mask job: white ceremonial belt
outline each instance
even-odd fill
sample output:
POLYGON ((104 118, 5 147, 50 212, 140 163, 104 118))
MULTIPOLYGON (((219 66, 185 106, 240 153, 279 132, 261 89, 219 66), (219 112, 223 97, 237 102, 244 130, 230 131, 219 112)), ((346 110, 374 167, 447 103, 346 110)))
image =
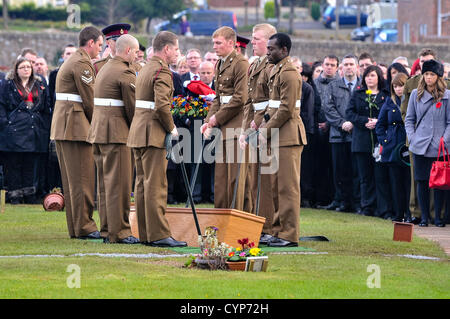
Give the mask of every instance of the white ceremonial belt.
POLYGON ((279 108, 281 103, 281 101, 277 100, 269 100, 269 108, 279 108))
POLYGON ((94 98, 94 105, 99 106, 114 106, 119 107, 124 106, 124 102, 121 100, 116 99, 98 98, 94 98))
POLYGON ((56 100, 59 101, 69 101, 78 102, 82 103, 83 102, 81 96, 76 94, 64 93, 56 93, 56 100))
POLYGON ((220 96, 220 103, 223 104, 228 104, 231 100, 233 96, 220 96))
POLYGON ((153 109, 155 109, 155 102, 152 101, 136 100, 136 108, 153 109))
POLYGON ((255 113, 257 111, 265 110, 264 109, 269 105, 269 101, 265 101, 258 103, 254 103, 253 105, 255 113))
MULTIPOLYGON (((269 100, 269 107, 272 108, 279 108, 281 104, 281 101, 277 100, 269 100)), ((299 100, 297 100, 295 106, 296 108, 300 108, 301 106, 301 101, 299 100)))

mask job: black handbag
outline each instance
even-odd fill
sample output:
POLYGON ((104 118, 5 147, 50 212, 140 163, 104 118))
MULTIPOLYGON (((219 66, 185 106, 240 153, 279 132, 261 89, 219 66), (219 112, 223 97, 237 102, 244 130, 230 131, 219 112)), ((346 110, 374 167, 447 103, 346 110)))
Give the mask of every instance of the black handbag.
POLYGON ((401 165, 409 167, 411 166, 410 159, 410 155, 409 150, 405 143, 400 143, 395 147, 393 151, 394 159, 395 162, 401 165))

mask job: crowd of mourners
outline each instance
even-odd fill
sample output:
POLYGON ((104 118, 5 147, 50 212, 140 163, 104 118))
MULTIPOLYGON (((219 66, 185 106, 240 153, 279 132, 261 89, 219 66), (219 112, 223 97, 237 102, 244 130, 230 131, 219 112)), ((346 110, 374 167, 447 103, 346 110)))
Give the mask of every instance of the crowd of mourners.
MULTIPOLYGON (((304 148, 301 161, 301 207, 325 209, 416 223, 426 227, 429 222, 441 227, 449 222, 450 200, 448 191, 429 188, 428 182, 432 163, 438 156, 440 141, 443 136, 446 147, 450 145, 450 63, 441 62, 433 49, 423 49, 412 64, 404 57, 398 57, 392 61, 377 61, 368 53, 339 57, 329 54, 317 61, 304 61, 292 55, 291 60, 303 78, 300 114, 306 130, 308 144, 304 148)), ((45 58, 41 57, 31 48, 21 51, 9 72, 0 74, 0 149, 1 187, 7 190, 7 201, 12 204, 31 204, 42 203, 43 197, 53 189, 62 187, 60 172, 54 142, 50 140, 50 130, 55 99, 55 80, 59 68, 50 71, 45 58)), ((200 80, 214 90, 214 72, 218 56, 213 52, 204 52, 191 48, 171 67, 174 75, 174 96, 195 94, 182 84, 187 81, 200 80)), ((196 182, 193 188, 193 198, 196 203, 214 202, 214 164, 202 162, 199 166, 196 182)), ((180 165, 170 162, 167 171, 169 204, 186 201, 187 197, 184 186, 180 182, 180 165)), ((196 121, 202 122, 202 118, 176 118, 177 125, 193 130, 196 121)), ((152 48, 142 48, 136 63, 144 65, 152 55, 152 48)), ((63 63, 78 49, 73 45, 66 45, 59 63, 63 63)), ((254 58, 244 47, 236 48, 252 62, 254 58)), ((197 165, 192 163, 188 172, 192 176, 197 165)))

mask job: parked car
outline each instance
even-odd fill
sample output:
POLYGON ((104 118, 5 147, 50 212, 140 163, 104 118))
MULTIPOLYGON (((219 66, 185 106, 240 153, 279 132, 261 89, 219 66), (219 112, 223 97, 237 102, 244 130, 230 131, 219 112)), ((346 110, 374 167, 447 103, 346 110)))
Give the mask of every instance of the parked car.
MULTIPOLYGON (((355 7, 345 6, 341 6, 339 12, 339 26, 344 25, 357 25, 357 10, 355 7)), ((322 16, 322 21, 325 27, 331 28, 333 23, 335 24, 336 20, 335 10, 335 6, 328 6, 325 10, 322 16)), ((368 15, 362 12, 361 12, 360 16, 361 20, 361 26, 367 26, 367 21, 368 15)))
POLYGON ((372 26, 367 26, 353 29, 351 33, 351 39, 357 41, 366 41, 366 39, 373 40, 377 36, 380 31, 387 29, 397 29, 397 19, 383 19, 385 20, 380 20, 373 23, 372 26))
POLYGON ((155 32, 164 31, 170 31, 180 35, 181 30, 180 27, 181 18, 184 14, 186 16, 190 26, 190 30, 193 35, 200 35, 211 36, 215 30, 222 26, 228 26, 236 30, 237 26, 237 17, 232 11, 207 10, 205 9, 199 10, 188 9, 175 14, 170 21, 166 20, 155 26, 155 32))
POLYGON ((396 43, 398 39, 398 30, 396 29, 386 29, 388 30, 383 30, 378 33, 374 40, 375 43, 396 43))

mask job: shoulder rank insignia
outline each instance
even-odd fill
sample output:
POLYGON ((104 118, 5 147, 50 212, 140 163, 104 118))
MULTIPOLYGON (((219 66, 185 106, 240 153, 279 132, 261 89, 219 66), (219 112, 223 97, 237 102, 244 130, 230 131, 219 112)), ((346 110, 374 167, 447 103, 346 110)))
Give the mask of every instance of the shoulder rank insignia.
POLYGON ((81 75, 81 79, 84 83, 89 84, 93 81, 93 77, 94 76, 90 75, 90 71, 89 70, 86 70, 82 72, 86 75, 81 75))

